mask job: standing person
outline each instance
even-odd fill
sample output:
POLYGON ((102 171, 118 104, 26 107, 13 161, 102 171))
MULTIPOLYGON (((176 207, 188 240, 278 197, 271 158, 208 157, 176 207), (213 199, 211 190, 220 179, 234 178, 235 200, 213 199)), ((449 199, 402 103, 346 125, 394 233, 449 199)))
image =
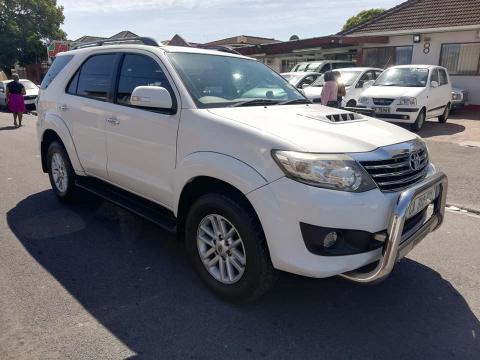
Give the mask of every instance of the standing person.
POLYGON ((17 127, 17 116, 19 121, 18 126, 22 126, 22 119, 23 115, 26 111, 23 94, 24 96, 26 93, 24 86, 19 82, 19 76, 13 73, 12 78, 14 80, 7 84, 6 91, 6 97, 8 104, 9 110, 13 113, 14 121, 14 126, 17 127))
POLYGON ((342 101, 344 96, 346 96, 346 90, 345 86, 341 80, 341 73, 338 71, 334 71, 333 73, 335 80, 337 84, 338 89, 337 96, 338 107, 342 107, 342 101))
POLYGON ((337 99, 338 93, 338 86, 332 71, 327 71, 324 75, 324 83, 321 94, 321 101, 322 105, 325 105, 331 107, 338 107, 338 103, 337 99))

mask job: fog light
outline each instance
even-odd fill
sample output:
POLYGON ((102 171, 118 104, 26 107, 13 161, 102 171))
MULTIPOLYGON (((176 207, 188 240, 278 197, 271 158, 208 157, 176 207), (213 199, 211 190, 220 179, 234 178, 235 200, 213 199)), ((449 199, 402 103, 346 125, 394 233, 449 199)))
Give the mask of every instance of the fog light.
POLYGON ((408 115, 404 115, 403 117, 405 120, 409 120, 410 119, 408 115))
POLYGON ((323 242, 323 246, 326 248, 330 248, 336 244, 338 237, 337 232, 333 231, 335 232, 330 232, 324 237, 323 242))

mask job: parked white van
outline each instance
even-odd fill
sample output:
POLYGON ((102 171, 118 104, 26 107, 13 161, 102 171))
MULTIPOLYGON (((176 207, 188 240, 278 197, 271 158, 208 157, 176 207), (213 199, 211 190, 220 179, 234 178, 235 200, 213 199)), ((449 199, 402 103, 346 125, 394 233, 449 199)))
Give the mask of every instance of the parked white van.
POLYGON ((431 164, 425 143, 413 133, 394 125, 358 114, 310 103, 296 88, 261 62, 240 55, 196 48, 160 46, 149 38, 135 38, 135 44, 126 44, 126 40, 98 42, 58 55, 42 83, 38 107, 38 137, 43 171, 48 173, 54 194, 62 201, 76 200, 82 189, 103 197, 144 217, 177 234, 184 243, 193 266, 206 285, 218 295, 233 301, 251 300, 265 293, 273 283, 278 270, 319 278, 338 275, 358 283, 372 283, 386 278, 400 260, 429 233, 439 227, 443 221, 448 179, 431 164))
POLYGON ((392 122, 406 123, 411 124, 411 130, 416 132, 421 129, 426 119, 438 117, 439 123, 445 123, 450 115, 452 96, 452 88, 447 70, 443 67, 431 65, 404 65, 392 67, 384 71, 372 85, 363 92, 359 100, 359 105, 373 110, 375 117, 392 122))

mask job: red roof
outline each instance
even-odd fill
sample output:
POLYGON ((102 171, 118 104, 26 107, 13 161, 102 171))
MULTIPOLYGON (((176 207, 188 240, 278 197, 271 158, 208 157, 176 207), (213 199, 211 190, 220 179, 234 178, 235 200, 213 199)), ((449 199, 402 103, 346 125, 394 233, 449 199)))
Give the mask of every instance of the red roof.
POLYGON ((371 21, 338 34, 344 35, 391 32, 392 31, 398 31, 452 27, 475 25, 480 26, 480 0, 410 0, 390 9, 381 15, 371 21))

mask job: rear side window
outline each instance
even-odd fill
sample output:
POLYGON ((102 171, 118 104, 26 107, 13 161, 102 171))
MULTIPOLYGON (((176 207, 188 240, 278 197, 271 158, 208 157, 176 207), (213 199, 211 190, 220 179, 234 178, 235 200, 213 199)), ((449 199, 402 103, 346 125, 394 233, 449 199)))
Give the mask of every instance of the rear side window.
POLYGON ((68 93, 103 101, 107 101, 111 84, 113 71, 115 66, 115 61, 117 54, 103 54, 90 57, 81 67, 72 79, 67 89, 68 93))
POLYGON ((157 86, 166 88, 172 95, 171 88, 166 77, 159 64, 151 58, 143 55, 130 54, 126 54, 123 61, 119 78, 116 102, 122 105, 130 105, 130 98, 133 91, 137 86, 157 86))
POLYGON ((41 89, 46 89, 55 78, 72 59, 75 56, 71 55, 62 55, 64 56, 60 56, 56 57, 54 61, 44 78, 41 84, 41 89))
POLYGON ((439 75, 440 85, 444 85, 448 84, 448 77, 446 71, 442 69, 439 69, 439 75))

